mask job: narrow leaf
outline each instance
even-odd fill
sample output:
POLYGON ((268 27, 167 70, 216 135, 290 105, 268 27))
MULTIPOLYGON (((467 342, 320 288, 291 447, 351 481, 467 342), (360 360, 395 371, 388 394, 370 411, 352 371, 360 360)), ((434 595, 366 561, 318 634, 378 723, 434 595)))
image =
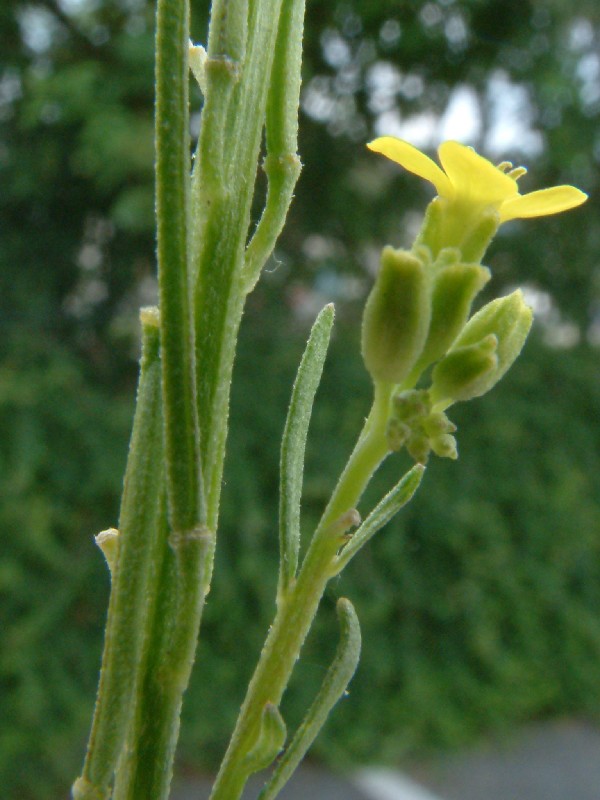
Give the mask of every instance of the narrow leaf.
POLYGON ((333 574, 338 574, 361 547, 385 525, 389 522, 402 507, 410 501, 420 484, 424 471, 424 465, 418 464, 408 471, 398 483, 379 503, 367 517, 354 534, 335 561, 333 574))
POLYGON ((280 538, 280 564, 278 597, 283 598, 295 576, 297 568, 300 538, 300 509, 303 479, 304 459, 307 435, 314 399, 321 377, 334 319, 334 307, 330 303, 321 311, 314 324, 301 361, 293 389, 282 440, 280 470, 280 501, 279 516, 280 538))
POLYGON ((333 661, 326 675, 320 690, 289 746, 279 761, 273 774, 259 796, 259 800, 273 800, 291 777, 326 721, 333 707, 344 694, 357 666, 360 655, 361 637, 358 618, 351 602, 345 598, 339 598, 337 605, 337 610, 340 627, 340 641, 333 661))

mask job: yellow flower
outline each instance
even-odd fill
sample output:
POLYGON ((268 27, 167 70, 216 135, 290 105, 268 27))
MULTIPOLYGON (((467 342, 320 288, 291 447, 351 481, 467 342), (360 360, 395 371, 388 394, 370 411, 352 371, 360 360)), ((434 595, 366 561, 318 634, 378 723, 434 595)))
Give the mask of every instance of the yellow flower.
POLYGON ((499 223, 518 218, 525 218, 552 215, 578 206, 587 200, 587 195, 573 186, 564 185, 536 191, 523 195, 518 192, 517 180, 527 171, 523 168, 512 169, 512 164, 505 162, 496 166, 470 148, 455 141, 446 141, 439 146, 438 153, 442 169, 431 159, 408 142, 389 136, 377 138, 367 145, 372 151, 380 153, 399 164, 407 170, 432 183, 435 187, 440 198, 446 199, 454 208, 455 213, 459 209, 470 218, 487 210, 497 211, 499 223))

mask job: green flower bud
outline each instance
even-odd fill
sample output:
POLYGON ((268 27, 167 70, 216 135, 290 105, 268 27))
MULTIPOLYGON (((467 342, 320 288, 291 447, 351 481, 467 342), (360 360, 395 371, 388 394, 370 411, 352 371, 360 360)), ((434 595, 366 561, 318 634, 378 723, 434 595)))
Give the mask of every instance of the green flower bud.
POLYGON ((388 422, 386 430, 386 437, 390 450, 395 452, 401 450, 412 433, 410 426, 392 417, 388 422))
POLYGON ((521 351, 532 324, 532 310, 525 304, 521 290, 517 290, 510 295, 490 302, 474 315, 465 326, 445 358, 437 365, 433 372, 432 395, 436 402, 443 399, 463 400, 482 395, 488 391, 498 382, 513 363, 521 351), (465 385, 461 393, 458 386, 458 378, 454 378, 453 392, 449 391, 452 371, 447 364, 454 364, 456 371, 462 357, 471 364, 479 358, 479 377, 469 390, 465 385), (494 368, 485 369, 486 346, 488 350, 488 358, 492 356, 489 350, 490 337, 495 337, 497 342, 494 354, 496 361, 494 368), (455 354, 468 348, 469 356, 462 356, 456 361, 455 354))
POLYGON ((411 422, 417 419, 422 419, 430 413, 431 409, 431 403, 428 390, 405 390, 393 398, 393 408, 395 416, 400 420, 404 422, 411 422))
POLYGON ((432 449, 437 456, 456 459, 458 454, 455 439, 451 434, 456 431, 456 426, 448 418, 444 412, 437 410, 433 411, 430 394, 428 390, 404 390, 393 398, 391 416, 387 423, 386 435, 390 449, 396 451, 405 446, 412 458, 419 463, 425 464, 432 449))
POLYGON ((438 457, 449 458, 455 461, 458 457, 457 445, 456 442, 455 437, 448 433, 445 433, 430 439, 431 448, 438 457))
POLYGON ((463 328, 468 318, 473 300, 490 278, 490 273, 487 268, 479 264, 454 263, 444 267, 435 276, 433 286, 431 320, 427 339, 416 369, 420 372, 443 356, 463 328))
POLYGON ((432 448, 429 438, 425 435, 420 433, 414 433, 409 439, 406 444, 407 450, 409 454, 417 463, 426 464, 428 459, 429 454, 432 448))
POLYGON ((375 382, 400 383, 410 372, 421 352, 427 335, 430 317, 430 304, 429 281, 422 261, 407 252, 387 247, 383 250, 380 271, 366 304, 362 324, 362 353, 365 364, 375 382))
POLYGON ((448 434, 456 432, 457 428, 456 425, 449 420, 445 413, 439 411, 428 414, 429 415, 423 419, 423 429, 429 437, 435 437, 444 434, 448 434))
POLYGON ((99 533, 94 537, 96 545, 100 548, 105 558, 111 574, 111 579, 114 577, 117 563, 119 546, 119 531, 114 528, 110 528, 99 533))
POLYGON ((495 335, 491 334, 479 342, 461 347, 454 348, 435 367, 432 374, 432 386, 431 393, 434 401, 441 400, 464 401, 480 395, 487 390, 490 374, 494 374, 499 366, 496 352, 498 341, 495 335))

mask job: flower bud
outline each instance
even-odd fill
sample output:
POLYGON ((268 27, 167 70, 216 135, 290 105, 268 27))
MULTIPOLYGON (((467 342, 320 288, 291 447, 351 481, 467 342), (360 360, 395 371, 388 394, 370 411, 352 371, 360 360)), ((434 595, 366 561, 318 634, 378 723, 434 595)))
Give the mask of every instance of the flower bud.
POLYGON ((435 367, 432 374, 432 386, 431 393, 434 400, 442 400, 463 401, 481 395, 486 389, 490 375, 497 370, 498 362, 496 351, 498 342, 496 336, 490 334, 482 340, 474 344, 452 349, 435 367))
POLYGON ((410 426, 392 417, 388 422, 386 429, 386 437, 390 450, 395 451, 401 450, 410 436, 412 431, 410 426))
POLYGON ((408 440, 406 444, 407 450, 409 454, 417 463, 426 464, 428 459, 429 454, 432 448, 431 443, 428 437, 421 433, 415 432, 408 440))
POLYGON ((414 389, 401 392, 393 397, 392 405, 395 416, 400 420, 404 422, 411 422, 417 419, 422 419, 431 413, 431 403, 428 390, 414 389))
POLYGON ((532 310, 524 302, 522 292, 518 290, 509 295, 490 302, 474 315, 465 326, 445 358, 436 367, 433 372, 432 395, 436 402, 444 399, 464 400, 484 394, 497 383, 514 362, 523 347, 532 323, 532 310), (488 359, 492 358, 491 337, 495 337, 496 345, 492 356, 497 361, 493 367, 488 359), (461 369, 464 380, 461 389, 460 380, 461 369))
POLYGON ((386 434, 389 450, 396 451, 405 447, 412 458, 419 463, 425 464, 431 451, 441 457, 456 459, 458 454, 455 440, 452 434, 456 431, 456 427, 441 410, 432 411, 431 395, 428 390, 414 389, 402 391, 393 397, 391 415, 387 425, 386 434))
POLYGON ((111 580, 114 576, 118 559, 119 539, 119 531, 114 528, 109 528, 99 533, 94 537, 96 545, 100 548, 105 558, 111 574, 111 580))
POLYGON ((433 285, 431 319, 427 340, 417 366, 421 371, 444 355, 463 328, 468 318, 473 300, 490 278, 490 271, 480 264, 453 263, 443 267, 435 276, 433 285))
POLYGON ((451 434, 445 433, 430 439, 431 448, 436 455, 443 458, 449 458, 455 461, 458 457, 458 453, 456 439, 451 434))
POLYGON ((426 338, 430 319, 430 304, 429 281, 422 261, 407 252, 387 247, 383 251, 380 271, 366 304, 362 323, 362 353, 365 364, 373 379, 378 382, 399 383, 407 376, 420 354, 426 338))

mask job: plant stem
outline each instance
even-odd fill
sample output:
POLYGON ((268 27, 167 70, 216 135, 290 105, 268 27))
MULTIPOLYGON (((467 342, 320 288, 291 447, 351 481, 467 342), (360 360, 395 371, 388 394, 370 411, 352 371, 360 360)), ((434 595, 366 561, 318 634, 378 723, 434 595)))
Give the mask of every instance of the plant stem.
MULTIPOLYGON (((168 794, 182 699, 191 672, 204 600, 211 579, 227 428, 230 384, 238 329, 249 284, 244 269, 252 203, 274 53, 288 53, 289 74, 277 78, 293 88, 285 109, 285 142, 289 142, 297 107, 302 17, 294 0, 213 0, 201 131, 190 193, 189 169, 188 50, 189 13, 187 0, 157 0, 157 31, 156 176, 162 381, 164 412, 168 522, 160 488, 138 499, 140 520, 151 512, 162 515, 158 550, 149 547, 140 561, 146 571, 130 588, 136 598, 136 616, 122 617, 110 608, 107 642, 112 645, 111 625, 120 629, 119 645, 104 657, 123 658, 128 670, 122 685, 103 674, 100 697, 107 707, 118 710, 113 719, 103 711, 104 729, 91 741, 110 754, 95 759, 77 785, 77 799, 103 800, 109 796, 109 784, 116 769, 115 800, 164 799, 168 794), (286 25, 279 25, 282 3, 294 2, 296 10, 286 25), (289 47, 277 37, 293 37, 295 44, 289 47), (118 722, 118 735, 111 733, 111 724, 118 722), (147 587, 146 606, 141 587, 147 587)), ((270 188, 269 210, 252 257, 253 283, 280 230, 297 176, 295 146, 291 153, 278 153, 285 168, 280 177, 275 163, 270 188)), ((145 434, 160 435, 156 423, 145 434)))
POLYGON ((267 703, 279 704, 317 610, 326 585, 331 575, 331 566, 340 547, 349 524, 344 524, 344 519, 354 508, 374 472, 388 453, 385 431, 392 387, 380 385, 377 389, 372 409, 360 437, 319 524, 305 557, 299 575, 288 594, 281 603, 266 641, 240 713, 233 735, 211 795, 211 800, 238 800, 248 777, 243 761, 256 742, 263 711, 267 703))
POLYGON ((270 255, 283 226, 301 168, 300 160, 297 155, 298 111, 301 77, 302 36, 305 7, 305 0, 284 0, 282 8, 266 111, 265 137, 267 154, 262 166, 268 178, 267 196, 263 213, 246 251, 244 274, 247 292, 253 287, 266 260, 270 255))
MULTIPOLYGON (((211 578, 227 427, 229 392, 237 334, 247 291, 241 278, 269 82, 281 0, 253 2, 249 13, 247 0, 218 0, 213 5, 206 66, 206 93, 201 132, 192 181, 192 209, 186 279, 192 300, 191 317, 194 321, 194 352, 187 355, 195 361, 198 426, 206 505, 206 523, 175 529, 165 544, 164 567, 159 580, 160 601, 154 610, 134 728, 117 776, 114 800, 163 799, 168 795, 182 699, 192 667, 203 605, 211 578)), ((182 28, 178 28, 177 46, 184 50, 182 28)), ((178 515, 186 524, 193 521, 192 514, 178 515)), ((168 146, 168 140, 157 137, 157 147, 168 146)), ((157 47, 164 40, 157 33, 157 47)), ((174 0, 161 0, 165 7, 174 0)))
POLYGON ((190 170, 188 76, 189 10, 188 0, 158 0, 156 30, 156 110, 155 119, 157 246, 161 328, 161 358, 163 369, 163 390, 169 514, 172 530, 179 532, 189 531, 204 521, 203 496, 196 412, 193 349, 193 328, 190 311, 188 264, 189 198, 189 174, 190 170))
POLYGON ((194 309, 196 324, 197 390, 201 436, 202 461, 206 471, 207 523, 213 530, 217 524, 229 400, 229 392, 236 340, 246 293, 241 276, 250 221, 250 215, 273 56, 276 43, 281 0, 257 0, 250 4, 248 15, 248 39, 243 62, 239 69, 233 69, 234 55, 224 61, 222 35, 219 48, 213 41, 220 31, 211 24, 207 65, 207 95, 192 184, 192 200, 194 220, 191 253, 195 283, 194 309))
POLYGON ((143 677, 136 708, 136 717, 117 773, 113 800, 138 800, 145 797, 155 800, 168 797, 178 732, 182 697, 188 682, 196 644, 199 620, 205 593, 198 593, 208 540, 194 542, 169 540, 166 515, 163 520, 161 539, 162 548, 156 563, 158 591, 150 619, 144 656, 143 677), (187 607, 190 597, 197 597, 197 609, 187 607))
POLYGON ((110 785, 120 752, 128 732, 134 709, 134 700, 142 649, 148 597, 152 590, 151 582, 152 562, 156 544, 161 491, 164 478, 159 349, 159 332, 156 324, 145 324, 143 328, 143 351, 136 409, 128 459, 119 524, 119 552, 111 590, 101 674, 91 733, 82 775, 73 786, 73 800, 103 800, 110 796, 110 785))

